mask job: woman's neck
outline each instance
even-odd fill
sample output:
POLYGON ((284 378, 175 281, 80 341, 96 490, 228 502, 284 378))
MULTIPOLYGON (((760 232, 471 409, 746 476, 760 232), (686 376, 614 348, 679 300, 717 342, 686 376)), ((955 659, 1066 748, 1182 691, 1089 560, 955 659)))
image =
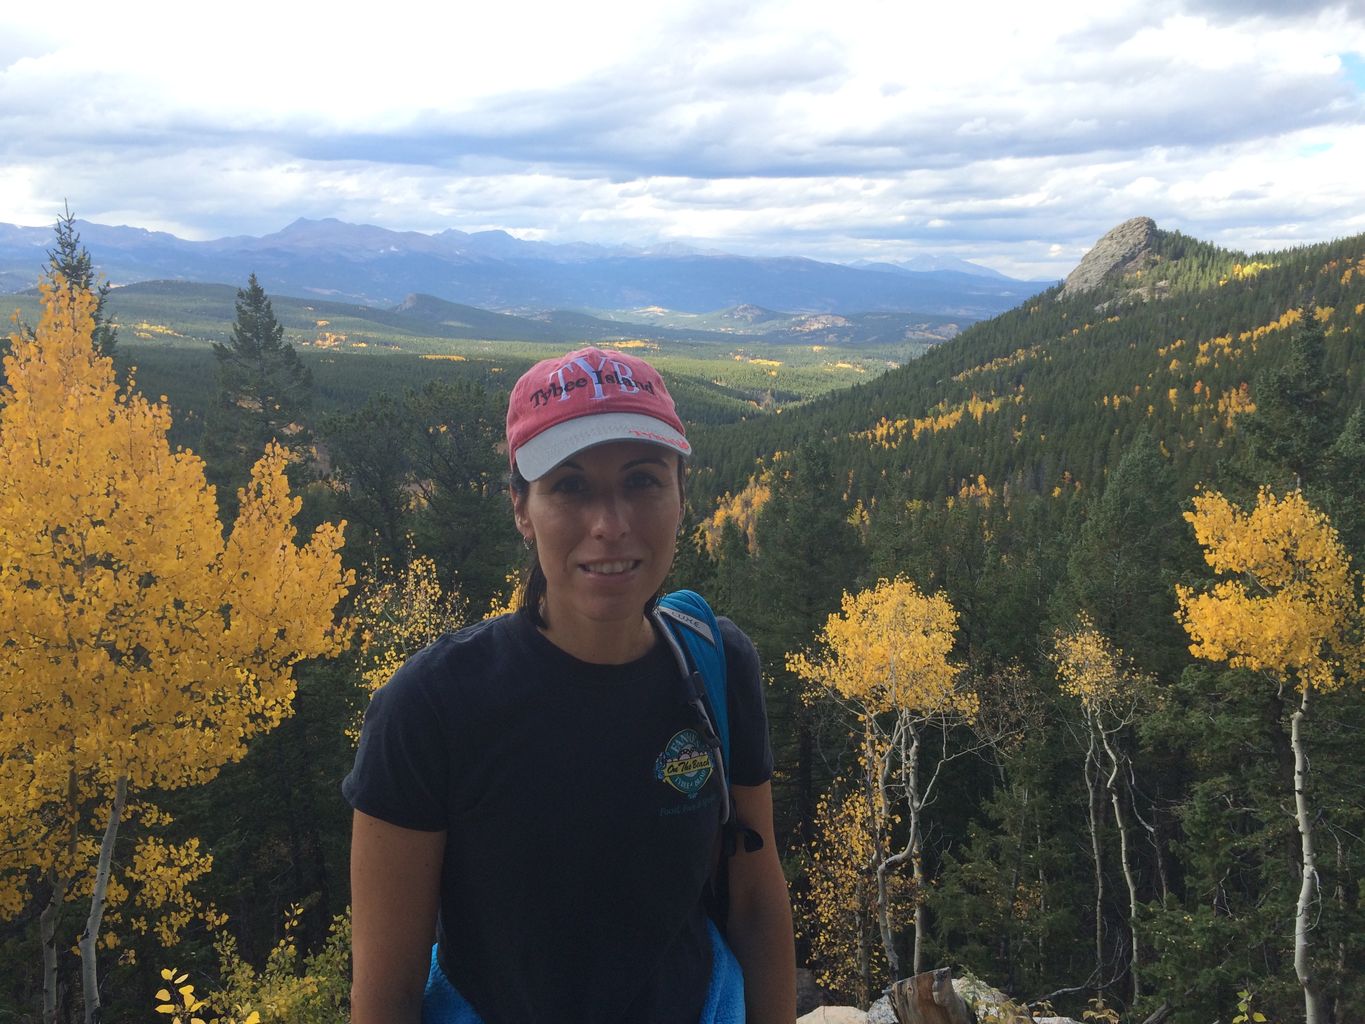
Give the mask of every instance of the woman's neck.
POLYGON ((657 638, 648 618, 643 614, 629 622, 599 622, 590 620, 574 621, 574 616, 553 613, 546 605, 542 605, 542 618, 547 625, 541 627, 542 634, 562 650, 581 661, 592 664, 625 664, 643 657, 653 648, 657 638))

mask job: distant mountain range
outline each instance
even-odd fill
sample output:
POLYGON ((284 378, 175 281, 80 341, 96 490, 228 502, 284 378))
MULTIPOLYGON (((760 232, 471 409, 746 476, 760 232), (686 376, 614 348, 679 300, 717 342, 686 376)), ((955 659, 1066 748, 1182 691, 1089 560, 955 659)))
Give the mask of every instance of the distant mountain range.
MULTIPOLYGON (((240 284, 254 271, 269 293, 380 306, 397 305, 416 292, 479 308, 522 314, 558 310, 619 313, 622 320, 641 309, 647 322, 657 309, 699 315, 743 306, 810 314, 897 312, 966 320, 981 320, 1013 307, 1054 282, 1016 280, 964 261, 928 257, 908 263, 865 263, 849 266, 799 258, 751 258, 674 246, 651 250, 523 241, 501 231, 467 233, 452 229, 431 235, 325 220, 300 219, 278 232, 261 237, 241 236, 198 242, 134 227, 114 227, 78 221, 76 227, 100 270, 116 286, 152 280, 240 284)), ((53 230, 0 224, 0 292, 32 288, 53 242, 53 230)))

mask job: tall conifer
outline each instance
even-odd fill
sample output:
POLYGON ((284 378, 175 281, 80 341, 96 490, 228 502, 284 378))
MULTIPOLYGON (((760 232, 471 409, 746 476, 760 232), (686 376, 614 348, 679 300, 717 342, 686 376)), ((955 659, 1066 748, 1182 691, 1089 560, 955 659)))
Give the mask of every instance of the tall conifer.
POLYGON ((218 398, 209 416, 206 448, 214 481, 226 492, 220 495, 220 504, 232 508, 236 489, 244 483, 251 458, 269 442, 278 442, 296 461, 312 442, 304 421, 311 402, 312 377, 291 345, 283 341, 283 328, 276 319, 270 300, 253 272, 246 288, 237 290, 236 315, 229 344, 214 343, 213 349, 218 362, 218 398))

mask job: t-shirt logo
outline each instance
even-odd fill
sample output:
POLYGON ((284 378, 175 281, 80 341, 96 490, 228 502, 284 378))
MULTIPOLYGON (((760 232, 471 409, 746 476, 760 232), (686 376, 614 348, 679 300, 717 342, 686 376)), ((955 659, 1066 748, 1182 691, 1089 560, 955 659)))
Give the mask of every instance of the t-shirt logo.
POLYGON ((695 730, 685 729, 675 734, 669 741, 664 750, 656 759, 654 767, 655 778, 668 784, 690 799, 695 798, 709 780, 714 768, 712 756, 695 730))

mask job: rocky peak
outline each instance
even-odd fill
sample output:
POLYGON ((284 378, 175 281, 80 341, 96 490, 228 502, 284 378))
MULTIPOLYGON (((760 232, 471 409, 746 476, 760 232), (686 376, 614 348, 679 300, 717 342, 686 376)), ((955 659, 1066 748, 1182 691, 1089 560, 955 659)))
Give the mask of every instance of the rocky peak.
POLYGON ((1141 269, 1149 263, 1155 246, 1157 228, 1154 221, 1147 217, 1136 217, 1122 223, 1105 234, 1090 250, 1067 278, 1061 293, 1062 298, 1091 291, 1107 280, 1112 280, 1132 271, 1141 269))

